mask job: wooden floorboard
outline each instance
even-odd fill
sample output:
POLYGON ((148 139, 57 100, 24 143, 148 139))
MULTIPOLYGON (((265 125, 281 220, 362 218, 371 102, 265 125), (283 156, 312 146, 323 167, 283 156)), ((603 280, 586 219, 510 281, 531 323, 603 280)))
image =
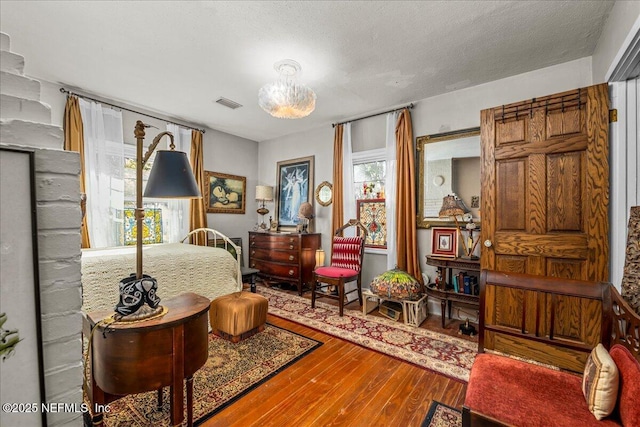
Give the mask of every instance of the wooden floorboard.
MULTIPOLYGON (((392 425, 410 427, 420 426, 433 399, 461 410, 466 390, 466 384, 386 355, 376 352, 282 318, 268 315, 269 323, 320 341, 324 344, 220 412, 202 425, 210 427, 217 426, 372 426, 392 425)), ((420 327, 456 336, 460 322, 447 320, 444 330, 440 325, 441 317, 432 315, 420 327)), ((349 309, 358 309, 357 304, 350 304, 349 309)), ((476 342, 478 338, 461 336, 476 342)))

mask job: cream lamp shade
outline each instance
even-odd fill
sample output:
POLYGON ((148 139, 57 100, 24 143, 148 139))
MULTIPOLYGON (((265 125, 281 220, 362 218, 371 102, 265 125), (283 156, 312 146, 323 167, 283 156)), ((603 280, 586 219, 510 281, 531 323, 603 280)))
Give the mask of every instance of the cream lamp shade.
POLYGON ((263 201, 272 201, 273 199, 273 187, 269 186, 260 185, 256 186, 256 200, 263 201))

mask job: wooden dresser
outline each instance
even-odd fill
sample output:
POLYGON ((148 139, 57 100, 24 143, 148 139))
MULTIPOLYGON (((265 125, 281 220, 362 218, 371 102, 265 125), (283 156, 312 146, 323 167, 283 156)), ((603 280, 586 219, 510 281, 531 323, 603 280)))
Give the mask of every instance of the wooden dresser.
POLYGON ((289 283, 297 285, 299 294, 301 296, 305 284, 310 285, 313 279, 313 271, 315 267, 315 251, 321 247, 321 233, 308 233, 304 234, 294 233, 287 234, 277 233, 249 232, 249 266, 260 270, 259 276, 264 279, 289 283))

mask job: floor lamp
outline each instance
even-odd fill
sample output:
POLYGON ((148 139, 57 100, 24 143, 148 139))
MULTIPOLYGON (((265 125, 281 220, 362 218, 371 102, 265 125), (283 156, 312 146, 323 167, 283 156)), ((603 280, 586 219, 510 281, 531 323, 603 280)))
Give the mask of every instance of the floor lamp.
POLYGON ((115 310, 119 316, 119 320, 139 320, 153 317, 163 314, 165 310, 160 304, 160 299, 157 295, 157 282, 149 276, 143 274, 143 223, 144 215, 142 184, 143 186, 142 172, 162 137, 166 135, 170 138, 170 150, 158 150, 147 183, 144 193, 144 197, 162 198, 195 198, 202 197, 194 176, 186 153, 175 150, 173 135, 166 131, 160 133, 153 140, 143 157, 143 143, 145 136, 145 128, 151 127, 137 120, 134 133, 136 140, 136 209, 135 213, 136 223, 136 274, 123 279, 120 283, 120 300, 115 310))

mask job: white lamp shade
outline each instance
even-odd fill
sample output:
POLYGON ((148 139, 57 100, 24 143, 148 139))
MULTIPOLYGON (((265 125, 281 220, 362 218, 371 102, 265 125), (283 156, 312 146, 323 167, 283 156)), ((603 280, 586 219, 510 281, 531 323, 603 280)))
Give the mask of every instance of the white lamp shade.
POLYGON ((272 201, 273 199, 273 187, 269 186, 258 185, 257 187, 256 185, 256 200, 272 201))

